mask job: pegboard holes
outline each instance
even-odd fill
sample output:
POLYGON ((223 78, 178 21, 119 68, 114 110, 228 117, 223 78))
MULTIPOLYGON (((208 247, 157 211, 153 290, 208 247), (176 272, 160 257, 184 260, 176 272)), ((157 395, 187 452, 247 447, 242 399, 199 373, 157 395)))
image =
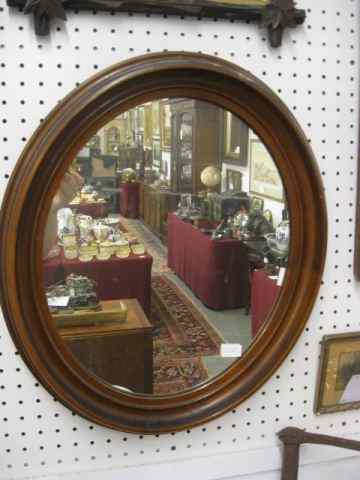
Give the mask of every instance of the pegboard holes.
MULTIPOLYGON (((166 50, 186 49, 188 41, 191 48, 227 58, 236 57, 238 63, 264 79, 293 109, 301 125, 308 128, 307 136, 312 142, 329 200, 336 201, 336 209, 329 208, 330 225, 340 232, 332 235, 337 247, 335 261, 330 254, 328 258, 329 266, 321 296, 323 333, 329 333, 336 327, 338 331, 357 326, 351 293, 351 279, 343 279, 343 272, 351 269, 352 240, 346 227, 353 228, 354 220, 338 209, 354 207, 353 183, 356 157, 355 83, 358 79, 356 68, 357 43, 354 36, 349 46, 349 32, 354 34, 354 29, 349 29, 349 20, 337 12, 334 25, 330 21, 330 14, 334 19, 334 7, 326 3, 321 23, 307 24, 306 41, 294 30, 278 56, 278 51, 269 51, 267 37, 259 39, 257 30, 229 30, 219 30, 225 22, 215 23, 201 20, 201 33, 193 29, 199 25, 183 17, 178 23, 181 27, 165 31, 166 22, 155 28, 145 16, 139 14, 126 16, 123 29, 117 28, 115 22, 101 27, 104 16, 114 17, 115 12, 99 13, 96 20, 98 28, 93 31, 94 18, 88 22, 76 15, 70 18, 65 29, 58 28, 52 38, 53 48, 50 53, 48 41, 39 44, 18 33, 28 34, 28 22, 18 27, 20 17, 15 18, 16 24, 10 23, 7 32, 13 30, 18 37, 15 41, 14 60, 2 58, 1 67, 12 74, 22 95, 12 100, 10 93, 11 81, 1 81, 2 97, 9 99, 2 102, 1 138, 8 138, 2 145, 10 150, 2 152, 1 160, 8 162, 6 171, 1 174, 4 186, 9 178, 10 170, 18 154, 18 146, 25 142, 40 119, 32 110, 35 102, 39 102, 43 117, 54 106, 54 86, 59 99, 97 70, 132 55, 159 50, 159 46, 166 39, 166 50), (342 74, 335 76, 332 71, 333 64, 341 65, 342 74), (17 111, 13 123, 10 119, 12 108, 17 111), (342 292, 334 299, 332 293, 339 290, 340 284, 342 292), (342 162, 341 167, 333 168, 334 161, 342 162), (48 67, 53 60, 55 76, 48 67), (344 319, 340 312, 353 313, 344 319), (349 117, 349 112, 353 115, 350 122, 341 118, 349 117), (333 283, 334 268, 339 274, 333 283), (319 32, 325 32, 326 23, 326 42, 319 32), (302 46, 310 53, 300 54, 302 46), (316 71, 316 61, 323 71, 316 71), (12 127, 21 130, 13 135, 12 127), (126 47, 121 41, 121 34, 127 43, 126 47), (336 326, 330 319, 336 315, 336 326), (309 102, 302 104, 305 95, 309 102), (336 30, 340 20, 342 29, 336 30), (315 83, 321 78, 320 88, 315 83), (336 177, 336 185, 331 184, 336 177), (334 113, 336 118, 329 120, 334 113)), ((51 406, 39 401, 42 397, 21 378, 29 373, 24 369, 18 369, 15 385, 8 386, 6 377, 1 386, 4 400, 2 418, 9 418, 3 425, 9 427, 11 418, 6 409, 7 392, 11 395, 15 387, 25 401, 16 399, 18 405, 35 405, 45 415, 33 415, 34 423, 38 428, 50 416, 52 421, 67 425, 70 442, 78 450, 83 441, 73 441, 83 437, 97 452, 101 445, 111 451, 126 445, 128 452, 121 452, 125 458, 129 453, 134 463, 138 455, 144 463, 155 452, 180 453, 187 448, 195 451, 211 447, 208 437, 220 452, 227 449, 230 442, 245 440, 249 442, 273 437, 273 429, 290 420, 296 426, 306 417, 305 427, 311 429, 312 418, 304 408, 311 410, 313 401, 297 395, 306 392, 308 386, 296 381, 300 378, 306 380, 308 371, 301 366, 313 365, 319 353, 313 354, 313 345, 318 343, 322 335, 319 330, 317 313, 305 329, 312 346, 300 340, 298 346, 299 353, 285 363, 285 369, 290 366, 293 377, 289 377, 289 369, 269 380, 268 397, 260 397, 260 391, 255 397, 278 401, 254 407, 251 398, 246 409, 242 407, 219 420, 201 434, 202 442, 191 441, 201 430, 183 432, 171 437, 172 443, 168 443, 169 436, 152 436, 143 441, 139 436, 123 437, 115 433, 111 438, 100 429, 87 428, 87 424, 73 416, 59 414, 59 406, 55 403, 51 406), (246 428, 235 427, 245 420, 246 428), (291 405, 288 405, 288 392, 291 392, 291 405), (273 387, 277 386, 277 394, 273 396, 273 387), (230 426, 234 435, 229 437, 228 433, 230 426), (247 435, 251 428, 257 434, 247 435), (16 384, 20 384, 24 387, 18 390, 16 384), (188 442, 181 443, 185 435, 188 442), (267 422, 262 424, 265 415, 267 422)), ((47 449, 47 462, 40 457, 35 464, 44 467, 44 474, 62 461, 63 467, 57 469, 60 474, 66 463, 85 463, 96 458, 88 456, 65 457, 65 442, 60 439, 65 428, 54 425, 40 437, 47 449), (60 460, 54 451, 62 451, 60 460)), ((28 463, 25 450, 21 450, 24 456, 15 464, 12 460, 4 463, 20 468, 28 463)), ((25 414, 12 420, 25 429, 24 422, 29 419, 24 407, 25 414)), ((329 424, 325 416, 317 421, 316 429, 321 430, 329 424)), ((119 456, 105 451, 104 458, 118 463, 119 456)), ((319 5, 307 11, 321 19, 319 5)), ((9 374, 6 368, 1 374, 1 380, 9 374)))

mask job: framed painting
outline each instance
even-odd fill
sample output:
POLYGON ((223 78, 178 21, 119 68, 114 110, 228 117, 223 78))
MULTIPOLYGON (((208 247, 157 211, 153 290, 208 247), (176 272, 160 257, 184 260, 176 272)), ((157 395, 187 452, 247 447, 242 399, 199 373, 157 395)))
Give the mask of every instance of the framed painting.
POLYGON ((278 201, 283 201, 284 193, 282 182, 279 172, 270 154, 262 142, 257 139, 251 139, 249 151, 250 153, 250 192, 256 195, 278 201))
POLYGON ((152 105, 151 103, 144 105, 144 146, 147 148, 152 149, 152 143, 153 129, 152 122, 153 118, 152 113, 152 105))
POLYGON ((226 191, 231 192, 240 192, 242 189, 242 174, 240 171, 231 169, 227 169, 226 172, 226 191))
POLYGON ((171 151, 171 113, 170 104, 166 102, 160 102, 160 126, 161 150, 171 151))
POLYGON ((225 146, 224 156, 227 163, 232 163, 244 167, 248 165, 249 130, 248 126, 238 118, 228 111, 224 113, 224 148, 225 146))
POLYGON ((157 135, 156 137, 153 137, 153 141, 152 148, 153 158, 152 165, 160 170, 162 169, 161 160, 161 156, 160 139, 157 135))
POLYGON ((144 131, 145 115, 145 108, 143 105, 136 108, 136 117, 137 129, 143 132, 144 131))
POLYGON ((127 127, 127 132, 128 142, 130 145, 134 145, 135 141, 136 123, 136 110, 134 109, 129 111, 127 127))
POLYGON ((152 135, 155 136, 159 136, 160 134, 160 106, 159 101, 153 101, 151 105, 152 113, 152 135))
POLYGON ((360 332, 323 336, 319 369, 315 405, 315 413, 319 414, 343 411, 347 410, 360 408, 360 332))

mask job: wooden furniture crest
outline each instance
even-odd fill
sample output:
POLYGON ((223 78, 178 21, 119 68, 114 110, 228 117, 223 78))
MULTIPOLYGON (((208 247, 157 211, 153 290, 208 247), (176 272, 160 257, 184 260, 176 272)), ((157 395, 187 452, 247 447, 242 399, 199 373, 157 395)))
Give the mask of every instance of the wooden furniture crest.
POLYGON ((303 24, 306 16, 305 10, 296 9, 294 0, 247 0, 232 2, 224 2, 209 0, 7 0, 8 6, 23 8, 24 12, 33 14, 36 34, 42 36, 50 34, 50 24, 52 19, 60 19, 66 21, 66 10, 91 10, 142 13, 149 15, 153 14, 201 17, 217 19, 240 20, 261 22, 268 31, 271 47, 279 47, 282 42, 283 32, 287 28, 303 24))

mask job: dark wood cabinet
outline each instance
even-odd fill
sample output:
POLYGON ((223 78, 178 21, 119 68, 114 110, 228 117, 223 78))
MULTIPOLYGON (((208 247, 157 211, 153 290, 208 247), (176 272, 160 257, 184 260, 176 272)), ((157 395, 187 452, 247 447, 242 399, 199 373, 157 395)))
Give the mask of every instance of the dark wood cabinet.
MULTIPOLYGON (((113 385, 123 387, 139 393, 153 393, 153 345, 152 334, 153 328, 144 313, 139 303, 136 299, 121 300, 128 308, 127 320, 103 324, 63 328, 59 329, 59 334, 74 355, 84 367, 103 380, 113 385)), ((104 307, 109 306, 117 301, 104 301, 104 307)))
POLYGON ((162 191, 145 184, 142 184, 140 188, 140 211, 144 222, 149 229, 165 243, 166 243, 167 233, 167 221, 168 213, 176 211, 180 196, 181 195, 168 191, 162 191))
POLYGON ((205 188, 200 179, 201 171, 208 166, 221 167, 221 129, 223 125, 223 110, 212 104, 198 100, 186 99, 175 99, 170 101, 170 105, 172 117, 171 176, 171 187, 173 191, 181 193, 197 193, 205 188))

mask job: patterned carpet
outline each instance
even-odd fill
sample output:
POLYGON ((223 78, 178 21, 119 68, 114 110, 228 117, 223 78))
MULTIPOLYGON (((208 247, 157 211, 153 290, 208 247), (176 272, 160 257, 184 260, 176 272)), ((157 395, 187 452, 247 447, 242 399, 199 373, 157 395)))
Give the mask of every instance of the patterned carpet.
POLYGON ((129 219, 121 216, 120 218, 121 224, 125 227, 127 231, 132 233, 138 238, 139 242, 144 243, 147 251, 153 258, 152 274, 155 275, 171 271, 167 266, 167 249, 156 236, 149 231, 139 220, 135 219, 129 219))
POLYGON ((224 341, 207 320, 205 316, 191 300, 166 274, 173 272, 167 266, 167 249, 156 236, 151 233, 139 220, 120 217, 121 224, 130 232, 137 236, 138 240, 144 244, 148 253, 153 257, 152 278, 151 321, 155 325, 154 340, 154 365, 153 380, 154 394, 169 394, 179 392, 208 380, 209 372, 205 366, 201 357, 213 357, 219 355, 220 345, 224 341))
POLYGON ((154 394, 165 394, 174 393, 191 387, 205 381, 209 376, 201 360, 202 356, 218 355, 222 339, 188 298, 167 276, 155 276, 152 280, 152 299, 151 322, 155 325, 154 338, 154 394))

